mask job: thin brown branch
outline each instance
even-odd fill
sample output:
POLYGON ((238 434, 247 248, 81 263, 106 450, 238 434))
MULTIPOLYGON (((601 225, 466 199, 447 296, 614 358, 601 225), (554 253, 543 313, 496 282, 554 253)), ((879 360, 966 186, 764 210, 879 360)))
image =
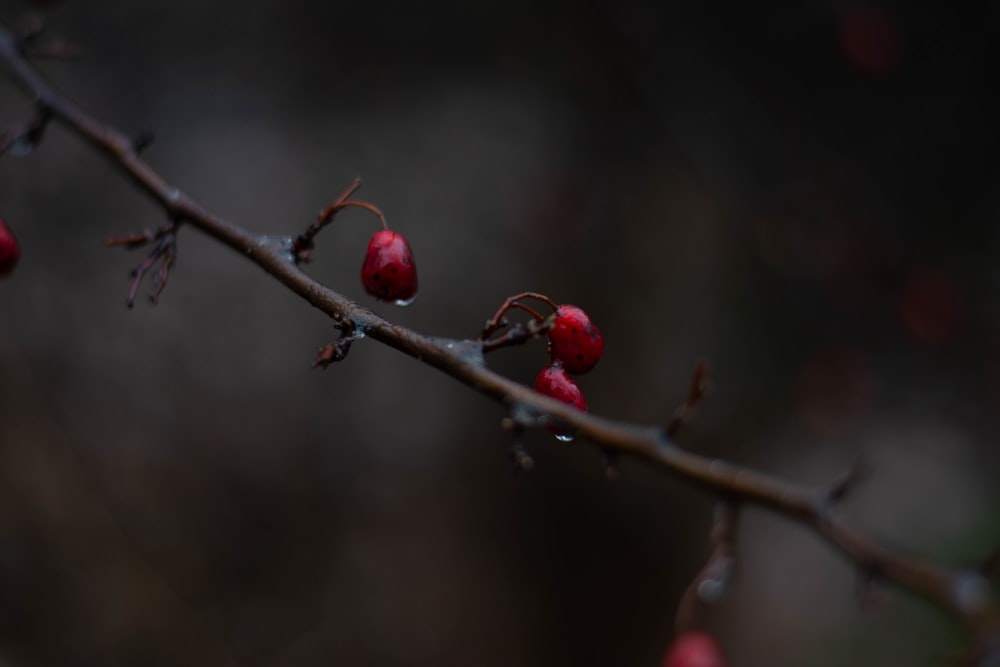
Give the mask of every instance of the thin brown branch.
POLYGON ((297 266, 287 245, 268 243, 268 237, 255 234, 221 219, 168 183, 137 154, 133 142, 121 132, 99 122, 52 88, 23 57, 11 31, 0 25, 0 62, 15 82, 56 119, 108 157, 132 182, 161 206, 172 220, 185 221, 259 266, 283 285, 337 322, 349 323, 366 336, 422 361, 504 405, 508 411, 519 410, 541 415, 572 427, 579 436, 614 454, 630 455, 733 502, 763 507, 811 528, 857 567, 870 569, 883 580, 920 595, 961 620, 973 635, 979 655, 1000 651, 1000 620, 988 594, 988 583, 978 572, 936 564, 912 555, 889 549, 835 515, 830 503, 817 501, 818 496, 828 497, 824 490, 798 485, 725 462, 699 456, 674 446, 663 427, 636 425, 599 417, 539 394, 486 368, 482 360, 483 341, 457 341, 428 337, 388 321, 342 295, 314 281, 297 266))

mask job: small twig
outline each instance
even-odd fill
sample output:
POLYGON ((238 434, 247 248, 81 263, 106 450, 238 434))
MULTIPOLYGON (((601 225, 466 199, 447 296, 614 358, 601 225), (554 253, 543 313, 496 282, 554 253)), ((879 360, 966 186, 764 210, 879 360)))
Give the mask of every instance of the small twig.
POLYGON ((152 245, 152 251, 130 272, 131 280, 126 302, 128 308, 132 308, 142 280, 150 269, 159 264, 159 267, 152 280, 152 289, 149 295, 150 302, 156 304, 167 283, 170 271, 175 264, 177 255, 176 238, 177 222, 172 222, 154 232, 147 230, 142 232, 107 238, 104 243, 110 247, 120 246, 130 249, 152 245))
POLYGON ((137 155, 140 154, 154 142, 155 136, 151 130, 145 130, 136 135, 133 141, 133 149, 137 155))
POLYGON ((482 352, 487 353, 501 348, 525 344, 529 341, 544 337, 551 326, 551 320, 540 321, 532 320, 526 323, 514 323, 505 333, 500 336, 482 341, 482 352))
POLYGON ((307 263, 310 259, 311 252, 315 246, 314 240, 317 234, 332 221, 337 213, 347 207, 357 207, 362 208, 376 215, 379 219, 383 229, 388 229, 388 225, 384 215, 379 208, 368 202, 349 199, 361 186, 361 178, 355 178, 349 186, 326 208, 319 213, 316 220, 301 234, 295 240, 292 247, 292 254, 295 259, 296 264, 307 263))
POLYGON ((732 579, 735 562, 736 536, 738 521, 738 506, 731 500, 722 500, 716 506, 709 538, 712 549, 705 565, 693 579, 679 601, 676 622, 677 633, 681 634, 695 627, 699 607, 704 604, 717 602, 727 591, 732 579))
POLYGON ((848 468, 830 487, 826 492, 827 499, 831 503, 838 503, 843 501, 847 496, 853 490, 864 475, 865 469, 862 459, 859 455, 852 462, 848 468))
POLYGON ((22 124, 12 127, 0 134, 0 155, 7 153, 18 156, 29 155, 41 141, 48 123, 51 118, 51 111, 44 106, 38 105, 32 119, 22 124))
POLYGON ((527 452, 524 446, 523 441, 524 425, 517 416, 510 416, 501 421, 502 428, 511 434, 512 441, 509 449, 509 453, 514 464, 517 470, 527 472, 533 470, 534 466, 534 460, 527 452))
POLYGON ((695 366, 688 392, 683 402, 676 410, 666 428, 667 435, 673 438, 693 418, 699 405, 707 393, 709 384, 709 366, 707 360, 699 360, 695 366))
POLYGON ((558 305, 548 297, 542 294, 533 292, 523 292, 507 298, 501 305, 493 316, 487 320, 479 339, 486 340, 509 323, 503 316, 512 308, 519 308, 529 313, 537 322, 545 319, 538 312, 519 302, 524 299, 533 299, 541 301, 552 307, 553 311, 557 310, 558 305))
POLYGON ((321 368, 325 370, 329 365, 343 360, 349 352, 352 344, 357 339, 362 337, 353 323, 343 322, 337 325, 341 329, 341 334, 338 340, 321 347, 312 366, 314 368, 321 368))
POLYGON ((534 461, 524 448, 523 443, 520 439, 514 439, 510 447, 510 454, 515 466, 517 470, 527 472, 533 470, 534 466, 534 461))

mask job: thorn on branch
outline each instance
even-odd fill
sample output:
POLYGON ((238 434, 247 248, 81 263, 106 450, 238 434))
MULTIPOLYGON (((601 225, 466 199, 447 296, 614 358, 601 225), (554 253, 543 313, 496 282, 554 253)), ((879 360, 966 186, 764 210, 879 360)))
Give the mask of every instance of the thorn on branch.
POLYGON ((107 238, 104 244, 109 247, 121 246, 130 249, 152 245, 152 251, 130 272, 131 280, 126 302, 128 308, 132 308, 142 280, 151 269, 158 266, 152 278, 152 288, 148 297, 151 303, 155 305, 160 295, 166 286, 170 271, 176 262, 177 255, 176 234, 179 223, 173 221, 155 231, 147 230, 141 233, 107 238))
POLYGON ((140 154, 154 142, 155 136, 151 130, 143 130, 133 138, 132 142, 133 146, 133 149, 137 155, 140 154))
POLYGON ((848 495, 857 485, 864 475, 866 471, 861 457, 857 455, 844 473, 828 486, 819 490, 815 502, 818 516, 824 522, 829 521, 832 508, 845 500, 848 495))
POLYGON ((699 405, 709 390, 709 366, 707 361, 703 359, 696 363, 687 395, 681 405, 677 408, 666 429, 667 435, 672 438, 693 418, 699 405))
POLYGON ((862 459, 859 455, 852 462, 848 469, 831 485, 827 491, 827 497, 829 502, 834 503, 842 502, 847 496, 852 491, 863 476, 865 471, 862 459))

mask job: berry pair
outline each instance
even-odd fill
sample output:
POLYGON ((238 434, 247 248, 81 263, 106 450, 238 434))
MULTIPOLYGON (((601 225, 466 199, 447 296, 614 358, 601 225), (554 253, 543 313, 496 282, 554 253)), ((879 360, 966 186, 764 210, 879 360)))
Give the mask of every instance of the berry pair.
MULTIPOLYGON (((508 324, 504 316, 508 310, 515 308, 523 310, 534 318, 536 325, 544 324, 547 320, 532 307, 525 305, 522 301, 526 299, 540 300, 554 310, 547 332, 549 362, 536 377, 534 388, 537 392, 556 399, 587 412, 587 401, 571 375, 589 372, 598 362, 603 352, 604 344, 602 334, 582 309, 576 306, 567 304, 559 305, 543 294, 525 292, 507 299, 497 312, 487 323, 482 336, 487 338, 508 324)), ((560 429, 549 427, 560 439, 567 440, 572 439, 572 434, 560 429)))
POLYGON ((0 218, 0 277, 4 277, 12 273, 20 258, 20 248, 14 236, 2 218, 0 218))
MULTIPOLYGON (((582 374, 590 371, 598 362, 603 352, 604 343, 602 335, 583 310, 573 305, 564 304, 555 307, 555 316, 548 333, 549 362, 536 377, 534 388, 538 392, 573 406, 582 411, 587 412, 587 402, 581 390, 570 374, 582 374)), ((572 433, 558 428, 548 427, 557 437, 565 441, 572 440, 572 433)))
POLYGON ((582 374, 590 371, 598 362, 603 352, 604 343, 602 335, 583 310, 573 305, 564 304, 555 306, 554 318, 548 332, 549 362, 536 377, 535 390, 587 412, 587 404, 582 392, 570 374, 582 374))

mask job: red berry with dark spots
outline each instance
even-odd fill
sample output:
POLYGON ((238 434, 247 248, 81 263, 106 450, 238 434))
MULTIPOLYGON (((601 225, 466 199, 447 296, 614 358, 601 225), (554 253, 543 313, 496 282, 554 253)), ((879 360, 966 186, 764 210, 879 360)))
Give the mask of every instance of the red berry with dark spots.
POLYGON ((361 271, 361 280, 366 291, 377 299, 385 301, 393 301, 400 305, 408 305, 414 298, 417 292, 417 277, 413 254, 407 241, 398 233, 383 229, 375 233, 370 241, 361 271))
POLYGON ((20 248, 15 238, 3 219, 0 219, 0 277, 4 277, 12 273, 20 258, 20 248))
POLYGON ((600 332, 583 310, 573 305, 564 304, 558 306, 555 312, 556 317, 548 334, 550 349, 553 359, 560 362, 568 372, 576 374, 586 373, 597 364, 603 352, 604 346, 603 338, 600 332))
POLYGON ((727 663, 715 639, 707 633, 695 631, 691 631, 680 636, 669 648, 661 667, 726 667, 727 663))
MULTIPOLYGON (((557 364, 552 364, 544 368, 537 376, 534 387, 535 391, 573 406, 582 411, 587 412, 587 404, 582 392, 564 368, 557 364)), ((566 441, 572 440, 573 432, 549 426, 548 429, 560 439, 566 441)))

